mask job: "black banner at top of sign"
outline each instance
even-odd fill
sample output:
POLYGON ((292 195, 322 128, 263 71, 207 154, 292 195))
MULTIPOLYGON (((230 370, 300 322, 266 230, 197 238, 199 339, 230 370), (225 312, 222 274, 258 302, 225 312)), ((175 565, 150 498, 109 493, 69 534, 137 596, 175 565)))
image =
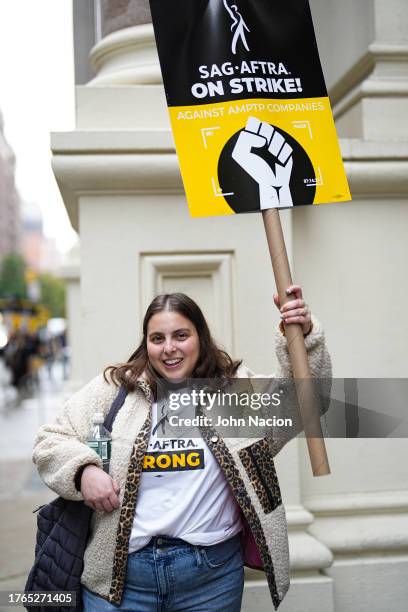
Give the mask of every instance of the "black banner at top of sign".
POLYGON ((286 99, 326 97, 327 93, 316 42, 311 14, 308 0, 150 0, 152 15, 168 106, 186 106, 252 98, 279 98, 286 99))

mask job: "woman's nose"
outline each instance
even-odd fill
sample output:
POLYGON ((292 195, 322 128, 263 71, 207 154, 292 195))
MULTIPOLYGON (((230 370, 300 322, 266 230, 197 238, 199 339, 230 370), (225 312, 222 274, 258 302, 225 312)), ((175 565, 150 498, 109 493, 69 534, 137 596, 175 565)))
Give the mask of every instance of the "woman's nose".
POLYGON ((165 340, 164 349, 165 352, 170 353, 174 351, 176 347, 175 346, 172 338, 169 338, 165 340))

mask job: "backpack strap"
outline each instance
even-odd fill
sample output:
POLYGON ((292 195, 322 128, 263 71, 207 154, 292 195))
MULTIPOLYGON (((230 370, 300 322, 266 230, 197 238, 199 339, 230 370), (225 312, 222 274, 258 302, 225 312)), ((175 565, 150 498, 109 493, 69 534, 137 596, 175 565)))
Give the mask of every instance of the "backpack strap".
POLYGON ((112 432, 113 423, 120 409, 123 405, 128 394, 128 390, 123 386, 121 386, 117 395, 113 401, 109 411, 106 417, 105 416, 104 426, 108 431, 112 432))

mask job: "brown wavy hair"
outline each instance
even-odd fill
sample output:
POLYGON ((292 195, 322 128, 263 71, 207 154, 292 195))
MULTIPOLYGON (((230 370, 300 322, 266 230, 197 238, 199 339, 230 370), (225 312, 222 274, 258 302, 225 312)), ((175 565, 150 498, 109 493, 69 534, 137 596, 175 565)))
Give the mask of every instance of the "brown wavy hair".
POLYGON ((233 359, 224 351, 218 348, 212 337, 206 320, 200 308, 193 300, 183 293, 160 294, 153 299, 146 312, 143 322, 143 337, 141 343, 125 363, 108 366, 104 372, 105 379, 108 383, 108 376, 116 386, 124 386, 130 392, 135 390, 138 378, 143 374, 156 397, 157 381, 160 377, 151 365, 148 357, 147 346, 147 332, 148 324, 152 316, 165 310, 176 312, 188 319, 195 326, 199 339, 199 357, 193 373, 191 374, 191 378, 233 378, 242 361, 233 359))

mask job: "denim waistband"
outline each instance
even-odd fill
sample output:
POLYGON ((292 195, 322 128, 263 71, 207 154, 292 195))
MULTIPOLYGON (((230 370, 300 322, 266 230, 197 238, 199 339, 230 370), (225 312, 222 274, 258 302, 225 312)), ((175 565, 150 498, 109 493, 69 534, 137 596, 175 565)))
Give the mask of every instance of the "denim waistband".
POLYGON ((153 536, 149 542, 144 548, 144 549, 157 547, 161 548, 172 547, 193 547, 206 548, 210 546, 217 546, 222 545, 224 546, 226 542, 231 543, 240 538, 240 534, 236 534, 236 535, 229 539, 218 543, 214 545, 200 545, 192 544, 184 540, 179 538, 175 538, 163 535, 153 536))

